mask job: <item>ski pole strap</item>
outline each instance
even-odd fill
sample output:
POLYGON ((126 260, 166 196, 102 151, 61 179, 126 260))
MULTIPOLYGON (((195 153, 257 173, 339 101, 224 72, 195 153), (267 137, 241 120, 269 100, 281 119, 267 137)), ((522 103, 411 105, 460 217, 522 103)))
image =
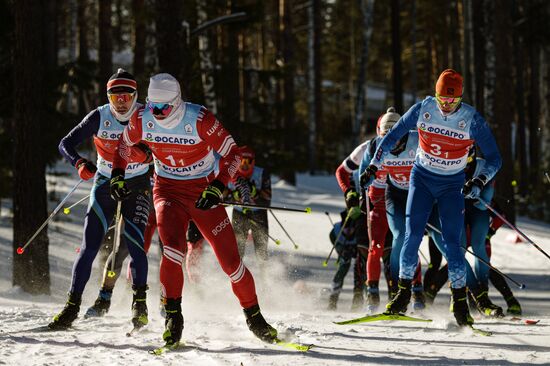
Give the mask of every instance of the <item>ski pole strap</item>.
POLYGON ((485 207, 491 211, 510 227, 512 229, 518 233, 521 236, 549 259, 550 259, 550 255, 547 253, 528 237, 520 230, 514 225, 510 223, 507 219, 496 210, 492 207, 484 200, 482 198, 478 198, 478 201, 482 203, 485 207))
POLYGON ((300 209, 283 207, 279 206, 270 206, 254 205, 250 204, 236 203, 222 202, 221 204, 225 206, 236 206, 246 208, 260 209, 267 210, 272 210, 287 211, 294 212, 311 213, 311 208, 309 207, 304 208, 306 209, 300 209))

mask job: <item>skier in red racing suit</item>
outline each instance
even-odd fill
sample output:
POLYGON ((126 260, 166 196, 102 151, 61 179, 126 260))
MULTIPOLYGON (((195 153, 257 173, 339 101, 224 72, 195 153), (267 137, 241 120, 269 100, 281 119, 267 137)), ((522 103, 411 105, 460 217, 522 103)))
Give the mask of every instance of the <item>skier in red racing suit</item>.
POLYGON ((182 101, 179 82, 170 74, 162 73, 151 76, 146 107, 133 115, 120 140, 119 155, 115 160, 111 180, 111 193, 115 199, 123 199, 128 193, 124 179, 125 158, 130 155, 135 145, 141 142, 149 146, 154 156, 155 174, 153 197, 160 237, 164 247, 160 268, 160 279, 166 315, 163 337, 167 345, 174 345, 180 341, 183 328, 183 317, 181 311, 181 299, 183 288, 183 276, 182 265, 187 247, 185 234, 190 220, 194 222, 211 246, 223 270, 230 278, 233 291, 243 308, 249 329, 259 338, 267 342, 275 342, 277 331, 267 323, 260 312, 253 278, 239 256, 234 232, 224 207, 220 205, 223 190, 236 173, 240 162, 236 143, 233 138, 212 113, 202 106, 182 101), (215 177, 215 169, 218 163, 215 153, 219 155, 219 174, 215 177))

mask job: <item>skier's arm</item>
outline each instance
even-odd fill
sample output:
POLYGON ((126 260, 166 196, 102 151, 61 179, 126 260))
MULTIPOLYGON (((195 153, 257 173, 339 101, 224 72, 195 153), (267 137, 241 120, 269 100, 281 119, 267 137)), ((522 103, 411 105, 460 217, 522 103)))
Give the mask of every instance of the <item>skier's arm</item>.
POLYGON ((403 136, 416 126, 421 108, 422 102, 419 102, 411 107, 390 130, 384 137, 377 148, 373 158, 370 163, 374 165, 379 169, 384 156, 387 155, 399 140, 403 136))
POLYGON ((370 144, 372 143, 372 139, 368 144, 363 155, 361 162, 359 166, 359 176, 361 176, 366 169, 370 164, 371 161, 373 157, 370 153, 370 144))
POLYGON ((98 110, 94 109, 75 127, 61 140, 58 147, 59 151, 63 156, 71 165, 75 166, 78 161, 82 159, 76 150, 76 149, 80 144, 96 134, 99 129, 100 119, 100 114, 98 110))
POLYGON ((477 176, 484 181, 482 182, 486 185, 496 174, 501 167, 502 163, 501 157, 494 137, 488 125, 483 117, 477 112, 476 113, 473 118, 471 134, 476 143, 480 148, 483 154, 486 163, 477 176))
POLYGON ((141 118, 143 110, 140 109, 133 113, 118 142, 118 147, 117 147, 113 163, 113 170, 120 169, 125 170, 128 163, 134 161, 139 152, 134 150, 138 149, 137 144, 142 144, 147 145, 146 141, 142 141, 141 118))
POLYGON ((348 156, 340 165, 336 170, 335 175, 342 192, 345 192, 351 187, 350 176, 354 170, 358 169, 358 165, 352 161, 348 156))
POLYGON ((258 205, 270 206, 271 202, 272 195, 271 184, 271 177, 270 172, 266 169, 264 169, 262 175, 262 180, 260 192, 258 193, 258 197, 256 201, 258 205))
POLYGON ((231 135, 216 118, 214 115, 203 107, 200 114, 200 119, 197 124, 198 135, 220 155, 219 168, 219 174, 215 178, 226 186, 236 175, 240 161, 237 145, 231 135))

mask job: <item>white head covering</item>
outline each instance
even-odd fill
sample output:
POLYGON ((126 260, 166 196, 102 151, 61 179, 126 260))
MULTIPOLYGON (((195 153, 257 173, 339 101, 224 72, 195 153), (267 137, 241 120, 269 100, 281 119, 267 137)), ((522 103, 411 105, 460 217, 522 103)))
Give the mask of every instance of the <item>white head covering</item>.
POLYGON ((151 77, 148 89, 148 101, 156 103, 165 103, 172 104, 174 107, 169 116, 162 120, 155 119, 157 123, 166 128, 171 128, 176 126, 180 121, 184 113, 183 102, 181 98, 180 84, 173 76, 167 73, 160 73, 151 77))
POLYGON ((384 134, 388 132, 397 122, 400 118, 401 116, 397 113, 396 112, 394 107, 389 107, 384 115, 381 116, 378 123, 378 130, 379 134, 384 134))

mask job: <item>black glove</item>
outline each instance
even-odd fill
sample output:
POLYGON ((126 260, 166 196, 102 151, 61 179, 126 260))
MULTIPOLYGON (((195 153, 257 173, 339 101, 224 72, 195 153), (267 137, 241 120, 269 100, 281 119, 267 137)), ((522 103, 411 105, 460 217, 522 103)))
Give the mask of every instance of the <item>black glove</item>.
POLYGON ((486 179, 483 175, 474 178, 467 181, 462 189, 462 193, 466 199, 475 199, 479 198, 480 194, 484 187, 486 179))
POLYGON ((204 210, 207 210, 218 205, 222 201, 223 193, 225 187, 223 183, 218 180, 214 180, 209 186, 207 186, 198 199, 195 204, 196 208, 204 210))
POLYGON ((126 182, 124 178, 124 171, 121 169, 113 169, 112 172, 110 182, 110 194, 112 198, 116 201, 121 201, 127 198, 131 193, 127 186, 126 182))
POLYGON ((359 206, 359 194, 351 188, 347 190, 345 194, 345 198, 346 206, 348 209, 352 207, 359 206))
POLYGON ((361 210, 359 206, 360 201, 359 200, 359 194, 352 189, 351 188, 346 191, 345 197, 346 205, 348 209, 348 216, 353 220, 357 219, 361 214, 361 210))
POLYGON ((375 178, 376 173, 378 170, 377 166, 370 164, 361 175, 360 178, 360 183, 361 187, 365 188, 371 185, 375 178))
POLYGON ((256 187, 252 183, 251 181, 241 176, 237 180, 235 184, 236 191, 233 192, 233 197, 236 201, 240 201, 243 203, 251 203, 253 198, 257 195, 256 187))
POLYGON ((489 240, 495 235, 496 231, 494 228, 490 227, 489 226, 488 234, 487 232, 486 239, 489 240))

